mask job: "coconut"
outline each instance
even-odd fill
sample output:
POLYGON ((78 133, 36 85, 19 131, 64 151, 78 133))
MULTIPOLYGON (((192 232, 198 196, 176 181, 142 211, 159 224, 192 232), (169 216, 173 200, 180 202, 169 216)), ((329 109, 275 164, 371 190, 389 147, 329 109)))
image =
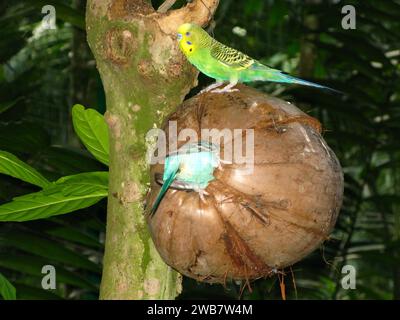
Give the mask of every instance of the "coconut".
MULTIPOLYGON (((202 201, 197 191, 169 188, 154 216, 146 217, 155 246, 166 263, 184 275, 201 281, 223 283, 227 280, 249 280, 268 276, 280 269, 292 265, 312 252, 329 236, 335 224, 342 203, 343 187, 343 174, 337 158, 322 137, 320 123, 291 104, 280 99, 266 95, 243 85, 238 85, 239 91, 224 94, 202 93, 184 102, 166 121, 164 129, 168 134, 171 123, 176 123, 178 133, 189 128, 196 132, 198 141, 203 140, 202 129, 217 129, 221 132, 232 133, 219 141, 222 156, 226 149, 242 148, 243 158, 252 160, 252 152, 243 152, 253 148, 253 168, 250 162, 236 161, 234 156, 214 171, 214 180, 209 183, 206 189, 207 194, 202 201), (251 140, 252 132, 254 136, 254 144, 251 140)), ((151 190, 147 198, 148 207, 152 205, 160 189, 159 178, 163 171, 163 164, 151 165, 151 190)), ((177 141, 170 135, 169 145, 176 143, 177 149, 188 141, 177 141)))

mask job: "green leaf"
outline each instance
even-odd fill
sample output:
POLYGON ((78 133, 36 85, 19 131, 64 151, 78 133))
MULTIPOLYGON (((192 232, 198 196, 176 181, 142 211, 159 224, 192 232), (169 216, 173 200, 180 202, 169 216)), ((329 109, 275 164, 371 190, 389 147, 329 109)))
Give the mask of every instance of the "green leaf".
POLYGON ((97 159, 108 166, 109 160, 109 145, 108 128, 103 116, 94 109, 86 109, 81 105, 78 104, 73 106, 72 113, 73 125, 76 133, 86 147, 93 155, 97 159))
POLYGON ((27 164, 20 160, 12 154, 8 152, 0 150, 0 173, 6 174, 29 183, 39 186, 44 188, 51 183, 37 171, 33 168, 27 164))
POLYGON ((0 273, 0 295, 6 300, 15 300, 16 298, 16 290, 14 286, 0 273))
POLYGON ((96 203, 108 195, 108 172, 92 172, 90 173, 85 173, 64 177, 51 184, 42 191, 21 196, 15 198, 10 202, 0 206, 0 221, 24 221, 47 218, 51 216, 63 214, 71 212, 88 207, 96 203))

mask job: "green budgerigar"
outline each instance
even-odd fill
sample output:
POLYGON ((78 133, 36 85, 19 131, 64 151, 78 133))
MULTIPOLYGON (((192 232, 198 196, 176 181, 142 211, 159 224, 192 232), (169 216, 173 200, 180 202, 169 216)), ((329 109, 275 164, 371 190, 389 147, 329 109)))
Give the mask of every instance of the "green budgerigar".
POLYGON ((215 168, 220 166, 219 150, 214 144, 202 141, 197 143, 188 143, 184 145, 175 153, 168 155, 165 160, 162 182, 162 186, 154 203, 150 212, 151 216, 155 213, 164 196, 170 187, 181 190, 192 190, 198 192, 201 199, 204 201, 204 195, 207 194, 205 190, 208 185, 208 183, 214 179, 213 173, 215 168))
POLYGON ((190 62, 195 66, 203 73, 210 77, 215 79, 216 83, 212 84, 203 91, 210 91, 218 93, 235 91, 238 89, 232 89, 238 82, 267 81, 294 84, 298 84, 336 91, 327 87, 297 78, 289 75, 279 70, 267 66, 239 51, 224 45, 213 38, 197 24, 185 23, 178 28, 177 35, 180 48, 190 62), (222 89, 215 89, 224 83, 229 81, 229 84, 222 89))

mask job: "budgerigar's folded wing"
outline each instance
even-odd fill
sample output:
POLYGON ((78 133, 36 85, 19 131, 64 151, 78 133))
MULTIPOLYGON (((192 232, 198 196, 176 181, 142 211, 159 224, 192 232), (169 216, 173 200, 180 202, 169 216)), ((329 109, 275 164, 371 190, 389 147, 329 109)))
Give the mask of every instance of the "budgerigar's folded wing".
POLYGON ((221 63, 232 68, 239 70, 245 69, 249 67, 255 63, 255 60, 243 53, 237 50, 224 45, 218 42, 215 42, 211 49, 211 56, 217 60, 221 63))
MULTIPOLYGON (((190 184, 184 181, 178 180, 180 179, 175 179, 170 185, 169 187, 172 189, 183 190, 191 190, 194 188, 190 184)), ((155 179, 158 184, 163 185, 164 183, 163 179, 163 175, 159 173, 156 173, 155 175, 155 179)))
POLYGON ((218 151, 218 147, 214 144, 206 141, 197 141, 199 142, 192 143, 188 143, 180 147, 178 151, 170 152, 167 157, 175 156, 181 154, 193 154, 203 152, 216 152, 218 151))

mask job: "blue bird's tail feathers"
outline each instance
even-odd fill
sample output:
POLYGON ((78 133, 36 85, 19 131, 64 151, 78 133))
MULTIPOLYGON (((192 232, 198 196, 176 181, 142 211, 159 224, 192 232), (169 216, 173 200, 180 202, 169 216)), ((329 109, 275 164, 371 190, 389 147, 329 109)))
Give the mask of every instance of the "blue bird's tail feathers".
POLYGON ((161 188, 153 205, 150 212, 150 214, 152 217, 158 208, 160 203, 168 189, 174 180, 177 172, 175 172, 169 176, 164 182, 161 188))

